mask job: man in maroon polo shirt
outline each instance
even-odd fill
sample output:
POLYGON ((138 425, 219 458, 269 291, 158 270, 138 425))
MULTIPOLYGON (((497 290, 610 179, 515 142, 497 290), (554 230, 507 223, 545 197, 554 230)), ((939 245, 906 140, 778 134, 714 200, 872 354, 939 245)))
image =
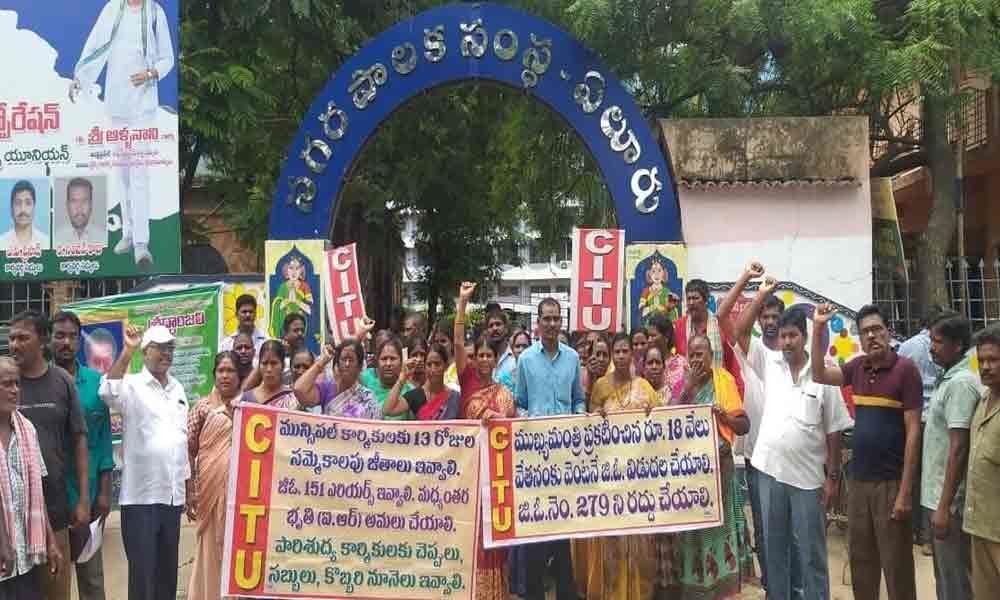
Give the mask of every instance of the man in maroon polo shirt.
POLYGON ((911 360, 897 355, 890 347, 888 326, 878 307, 868 305, 857 313, 857 324, 864 354, 841 367, 826 365, 821 333, 837 310, 831 304, 818 306, 815 314, 811 356, 813 377, 817 383, 839 386, 851 385, 855 404, 855 418, 850 475, 852 482, 848 504, 849 554, 855 600, 878 600, 881 574, 885 574, 889 600, 916 600, 912 539, 913 480, 920 449, 920 420, 922 405, 922 382, 918 368, 911 360))

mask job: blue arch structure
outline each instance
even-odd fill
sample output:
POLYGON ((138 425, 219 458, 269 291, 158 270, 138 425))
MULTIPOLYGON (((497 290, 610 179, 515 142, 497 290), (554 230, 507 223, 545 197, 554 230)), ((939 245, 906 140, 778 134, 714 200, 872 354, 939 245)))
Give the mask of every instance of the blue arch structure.
POLYGON ((270 239, 329 238, 339 192, 359 152, 381 123, 410 98, 435 87, 468 80, 488 80, 521 89, 551 107, 579 135, 599 165, 627 241, 681 241, 680 215, 672 172, 647 122, 623 85, 578 40, 546 21, 504 6, 484 3, 445 5, 420 14, 385 31, 362 48, 333 75, 308 112, 295 139, 280 178, 270 214, 270 239))

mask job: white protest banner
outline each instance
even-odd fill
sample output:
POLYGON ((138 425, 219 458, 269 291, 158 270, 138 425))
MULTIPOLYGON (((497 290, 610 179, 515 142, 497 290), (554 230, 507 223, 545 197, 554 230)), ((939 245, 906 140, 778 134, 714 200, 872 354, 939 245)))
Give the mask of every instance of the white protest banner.
POLYGON ((641 411, 614 412, 606 416, 580 415, 492 420, 481 455, 484 544, 488 548, 563 539, 672 532, 718 527, 724 521, 716 423, 710 405, 657 408, 648 417, 641 411))

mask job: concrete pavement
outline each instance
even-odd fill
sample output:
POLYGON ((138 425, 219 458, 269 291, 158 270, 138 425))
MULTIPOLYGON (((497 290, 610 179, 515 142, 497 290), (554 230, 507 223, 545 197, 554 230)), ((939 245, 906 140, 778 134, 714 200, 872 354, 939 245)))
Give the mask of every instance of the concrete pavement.
MULTIPOLYGON (((104 552, 106 600, 127 600, 127 576, 125 555, 122 545, 118 512, 113 512, 107 523, 104 552)), ((846 565, 847 551, 847 538, 835 526, 831 526, 828 542, 831 586, 831 599, 836 600, 852 600, 849 569, 846 565)), ((194 552, 195 528, 184 518, 184 526, 182 530, 180 553, 180 568, 178 576, 178 599, 185 598, 194 552)), ((918 548, 914 547, 917 577, 918 600, 935 600, 935 593, 932 559, 922 556, 918 548)), ((745 599, 764 599, 764 593, 759 587, 750 587, 740 596, 745 599)), ((72 599, 78 600, 74 581, 72 599)), ((883 587, 882 597, 887 598, 883 587)))

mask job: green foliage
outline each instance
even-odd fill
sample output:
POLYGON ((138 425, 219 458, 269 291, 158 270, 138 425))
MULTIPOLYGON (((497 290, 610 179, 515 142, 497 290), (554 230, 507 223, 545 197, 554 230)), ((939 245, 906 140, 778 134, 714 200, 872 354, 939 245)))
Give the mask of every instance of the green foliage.
MULTIPOLYGON (((883 152, 872 169, 883 175, 919 163, 924 140, 905 107, 931 93, 940 100, 957 100, 956 69, 1000 75, 1000 0, 513 0, 507 3, 553 22, 580 38, 628 88, 649 118, 848 114, 870 115, 872 136, 883 152)), ((423 236, 416 244, 428 261, 418 272, 431 307, 451 295, 461 279, 490 280, 511 257, 506 250, 523 238, 522 222, 541 232, 541 250, 553 250, 571 225, 614 225, 614 214, 601 176, 589 153, 558 117, 523 94, 482 83, 434 91, 402 108, 376 134, 355 166, 342 201, 372 233, 367 253, 398 262, 401 245, 390 242, 404 214, 416 214, 423 236)), ((331 74, 369 39, 392 24, 444 2, 440 0, 288 0, 217 0, 183 3, 181 74, 181 147, 187 192, 198 164, 209 167, 206 182, 226 199, 226 214, 245 242, 259 249, 266 236, 268 212, 278 173, 304 112, 331 74)))

